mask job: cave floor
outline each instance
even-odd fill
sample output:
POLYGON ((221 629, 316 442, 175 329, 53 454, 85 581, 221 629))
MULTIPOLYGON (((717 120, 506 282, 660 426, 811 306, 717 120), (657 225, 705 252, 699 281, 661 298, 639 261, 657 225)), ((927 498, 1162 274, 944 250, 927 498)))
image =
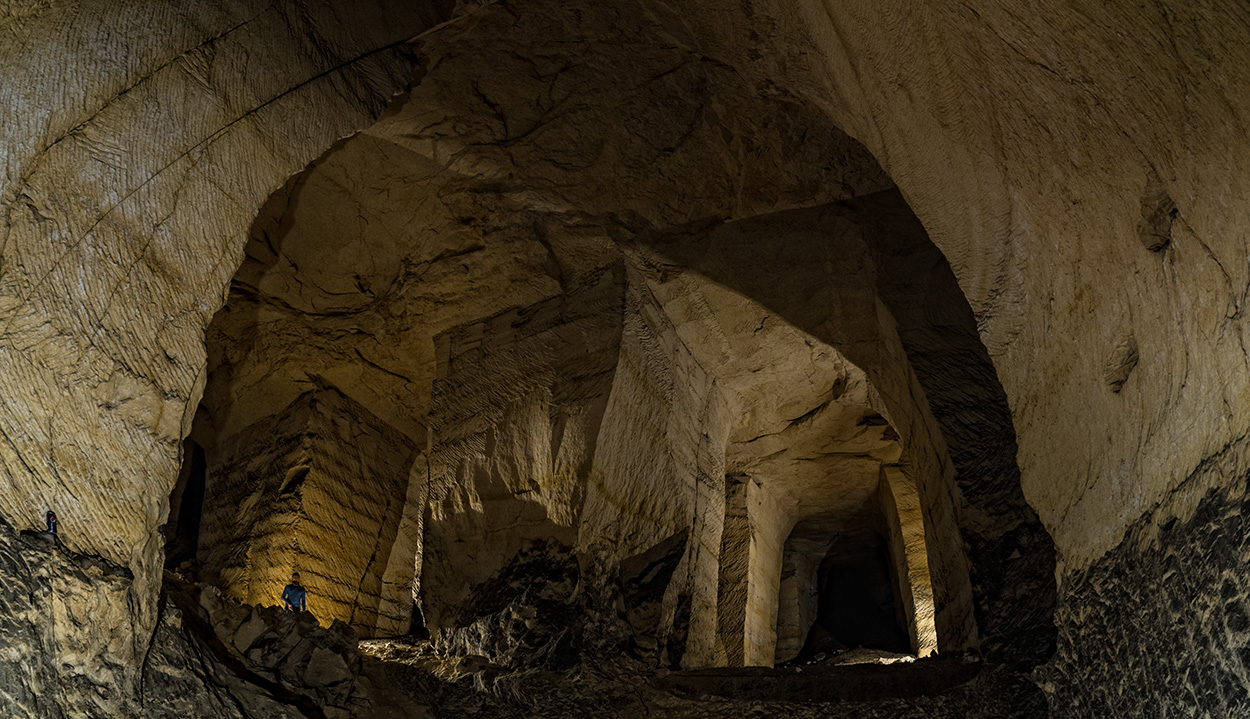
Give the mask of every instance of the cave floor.
POLYGON ((1000 667, 987 667, 954 659, 929 659, 889 665, 859 664, 658 672, 628 658, 560 672, 543 670, 504 671, 478 658, 451 658, 440 655, 426 643, 403 640, 369 640, 359 643, 366 676, 373 685, 377 718, 479 716, 485 719, 533 717, 671 717, 687 719, 786 717, 791 719, 840 718, 1016 718, 1048 716, 1041 692, 1022 674, 1000 667))

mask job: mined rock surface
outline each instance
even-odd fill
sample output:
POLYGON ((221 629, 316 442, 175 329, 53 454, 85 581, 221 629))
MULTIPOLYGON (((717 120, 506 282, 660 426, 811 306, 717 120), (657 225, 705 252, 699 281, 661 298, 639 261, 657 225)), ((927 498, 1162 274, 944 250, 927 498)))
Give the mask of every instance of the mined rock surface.
POLYGON ((17 532, 6 523, 0 522, 0 662, 0 703, 9 717, 119 716, 137 711, 138 698, 121 690, 138 684, 147 642, 131 642, 134 620, 126 601, 135 579, 128 569, 98 558, 70 551, 51 533, 17 532))
MULTIPOLYGON (((18 530, 36 527, 47 507, 57 511, 66 547, 128 567, 135 577, 124 589, 77 576, 83 586, 61 590, 84 598, 76 613, 94 618, 91 641, 74 642, 69 663, 46 641, 13 642, 0 664, 0 677, 81 676, 35 702, 91 715, 93 705, 132 706, 138 701, 138 664, 156 624, 161 564, 158 532, 204 378, 204 327, 220 305, 257 207, 284 181, 341 136, 370 123, 412 74, 403 42, 442 18, 435 4, 242 2, 154 6, 140 4, 10 3, 0 9, 3 123, 0 141, 0 454, 0 514, 18 530), (98 661, 118 666, 78 671, 64 666, 93 666, 98 661)), ((31 703, 15 700, 5 711, 26 711, 31 703)))
POLYGON ((377 686, 389 687, 389 696, 379 698, 380 717, 397 717, 421 703, 437 715, 497 717, 584 717, 590 709, 597 716, 628 718, 656 716, 696 719, 727 717, 792 716, 805 719, 916 718, 1025 719, 1045 711, 1043 694, 1019 674, 961 664, 958 658, 934 664, 929 660, 910 666, 912 676, 926 675, 921 681, 910 682, 909 698, 886 698, 893 691, 874 681, 838 682, 843 679, 877 675, 887 683, 901 675, 889 674, 890 667, 862 665, 791 670, 747 669, 651 674, 635 663, 618 661, 565 673, 537 671, 511 673, 480 661, 444 657, 424 646, 380 641, 362 647, 366 672, 377 686), (856 698, 837 697, 841 690, 856 698))
POLYGON ((1177 520, 1166 506, 1136 522, 1123 543, 1092 566, 1067 578, 1061 589, 1062 600, 1055 617, 1061 627, 1096 627, 1105 641, 1101 646, 1069 631, 1062 635, 1055 658, 1041 671, 1042 685, 1052 696, 1053 705, 1065 707, 1066 716, 1081 718, 1113 715, 1126 717, 1181 716, 1200 706, 1211 716, 1240 716, 1250 710, 1250 604, 1246 600, 1249 583, 1245 569, 1250 557, 1250 531, 1245 522, 1250 513, 1250 470, 1240 458, 1241 447, 1233 447, 1186 481, 1189 486, 1217 478, 1224 486, 1203 496, 1192 516, 1177 520), (1122 671, 1124 666, 1152 677, 1146 684, 1130 681, 1122 671), (1119 655, 1129 646, 1128 657, 1119 655))
POLYGON ((282 717, 341 718, 370 716, 372 704, 369 683, 361 679, 356 635, 340 621, 325 629, 309 613, 290 613, 277 609, 241 605, 221 597, 216 588, 196 586, 167 574, 166 597, 149 655, 145 661, 143 716, 282 717))
POLYGON ((406 633, 410 620, 415 526, 405 511, 412 475, 423 487, 427 468, 412 442, 332 387, 307 392, 280 413, 217 443, 207 454, 212 468, 207 477, 199 542, 204 578, 227 589, 237 601, 262 605, 281 604, 280 596, 292 573, 298 570, 308 593, 309 609, 324 620, 339 620, 386 635, 406 633))
MULTIPOLYGON (((677 7, 655 0, 598 3, 533 0, 458 4, 234 2, 219 5, 9 3, 2 8, 0 173, 0 515, 16 530, 34 528, 46 507, 61 515, 63 551, 5 529, 0 677, 9 714, 126 716, 161 689, 143 683, 143 657, 196 662, 160 608, 160 529, 202 387, 208 386, 195 432, 205 447, 269 420, 318 387, 343 394, 379 436, 403 435, 400 454, 438 451, 435 338, 518 310, 565 304, 607 268, 643 275, 629 290, 664 312, 628 321, 664 328, 651 348, 622 330, 602 421, 611 431, 579 458, 615 476, 579 475, 585 501, 526 501, 523 472, 479 472, 456 486, 503 479, 500 503, 531 511, 559 508, 543 550, 553 590, 587 577, 593 607, 616 585, 636 602, 606 624, 627 626, 634 651, 715 660, 728 471, 758 470, 759 505, 777 504, 767 533, 731 532, 730 547, 769 549, 756 586, 781 585, 784 492, 764 474, 798 460, 707 448, 767 436, 820 405, 729 381, 777 358, 744 345, 722 354, 708 329, 728 326, 717 292, 726 288, 765 308, 731 315, 784 323, 837 352, 877 393, 869 404, 894 432, 922 506, 940 649, 980 646, 991 660, 1033 667, 1051 654, 1053 579, 1059 580, 1058 659, 1043 673, 1056 710, 1095 714, 1167 706, 1154 688, 1168 686, 1205 714, 1238 711, 1239 584, 1228 580, 1250 421, 1245 320, 1250 172, 1248 46, 1250 12, 1241 1, 1105 3, 1084 0, 924 5, 896 0, 700 0, 677 7), (881 245, 862 206, 897 190, 949 264, 959 292, 924 284, 937 255, 881 245), (1141 581, 1169 587, 1189 572, 1198 579, 1134 615, 1141 581), (1147 644, 1162 635, 1204 658, 1196 670, 1147 644), (209 333, 215 354, 206 365, 202 338, 237 269, 229 307, 209 333), (414 84, 382 120, 321 156, 332 142, 373 122, 395 90, 414 84), (663 503, 673 467, 691 467, 675 508, 663 503), (1203 604, 1233 623, 1223 635, 1195 617, 1203 604), (809 241, 784 242, 805 226, 809 241)), ((363 554, 364 624, 401 626, 407 567, 377 556, 418 554, 427 485, 405 476, 404 511, 362 528, 350 554, 363 554)), ((500 423, 534 466, 562 424, 541 411, 544 384, 500 423)), ((1037 706, 1014 673, 949 700, 1037 706)), ((481 604, 492 615, 529 630, 526 604, 481 604)), ((330 660, 307 655, 313 681, 339 676, 330 660)), ((832 379, 817 350, 787 360, 832 379)), ((510 586, 509 565, 503 557, 483 588, 510 586)), ((761 622, 750 651, 767 655, 769 622, 761 622)), ((340 612, 355 612, 358 598, 327 590, 340 612)), ((894 442, 872 428, 870 457, 894 442)), ((335 578, 360 566, 326 556, 335 578)), ((503 461, 483 446, 476 469, 503 461)), ((234 711, 223 693, 203 705, 234 711)))
MULTIPOLYGON (((363 135, 347 140, 273 198, 258 221, 228 307, 209 332, 216 347, 196 441, 244 435, 267 415, 279 416, 308 387, 328 383, 425 448, 431 458, 430 510, 420 562, 422 617, 431 630, 462 628, 476 620, 456 606, 533 541, 572 549, 606 567, 652 550, 683 531, 692 535, 650 641, 666 641, 670 621, 688 636, 673 646, 687 665, 772 662, 783 546, 794 524, 820 516, 830 533, 876 498, 881 462, 904 465, 924 494, 931 528, 924 540, 934 554, 937 622, 947 649, 975 645, 976 632, 948 460, 887 313, 880 311, 869 256, 853 236, 829 250, 830 234, 854 236, 858 229, 835 211, 784 215, 744 226, 694 220, 851 197, 891 186, 861 149, 828 123, 766 177, 717 170, 723 183, 743 185, 731 199, 710 194, 679 203, 649 204, 653 193, 708 182, 707 162, 735 163, 739 132, 775 149, 794 146, 795 116, 808 108, 759 94, 749 81, 703 60, 687 45, 657 47, 646 38, 672 34, 665 20, 644 14, 632 19, 626 49, 589 41, 616 23, 602 7, 584 15, 554 5, 515 24, 506 9, 495 5, 422 38, 422 55, 435 59, 402 105, 363 135), (744 552, 748 544, 721 541, 726 470, 754 475, 776 516, 765 521, 749 584, 722 590, 716 564, 725 547, 744 552), (696 117, 691 134, 670 127, 669 102, 750 105, 776 123, 715 132, 696 117), (575 62, 560 37, 583 37, 567 91, 532 86, 514 51, 538 48, 575 62), (598 133, 586 146, 610 148, 619 159, 552 167, 542 160, 550 138, 571 137, 588 126, 598 133), (667 151, 593 124, 595 117, 621 111, 659 121, 658 135, 672 130, 679 142, 667 151), (495 35, 503 40, 484 47, 502 76, 512 72, 522 84, 486 91, 474 67, 453 62, 471 37, 495 35), (715 638, 714 606, 740 602, 751 656, 715 638), (746 274, 760 261, 809 267, 795 286, 771 294, 746 274), (554 109, 514 138, 511 113, 525 113, 533 91, 554 109), (640 273, 619 301, 585 293, 609 278, 640 273), (825 289, 836 272, 854 272, 857 281, 834 293, 825 289), (805 166, 818 145, 840 161, 805 166), (751 250, 752 233, 765 233, 780 245, 751 250), (430 119, 439 112, 464 124, 455 133, 430 119), (594 82, 620 91, 576 100, 594 82), (697 249, 672 259, 669 246, 680 240, 697 249), (841 356, 852 349, 869 374, 841 356), (480 115, 497 101, 501 120, 480 115), (622 171, 641 183, 622 184, 622 171)), ((264 553, 255 538, 239 537, 235 553, 264 553)), ((262 504, 282 499, 258 488, 262 504)))
POLYGON ((309 711, 324 711, 327 716, 359 716, 367 713, 369 702, 368 687, 357 682, 360 669, 356 648, 357 636, 346 624, 337 621, 324 629, 309 612, 287 612, 277 607, 262 607, 238 604, 220 596, 215 588, 180 587, 176 588, 178 604, 185 607, 183 621, 188 621, 187 612, 200 621, 213 634, 202 639, 217 655, 217 660, 228 666, 242 664, 244 677, 271 690, 275 697, 309 711), (187 606, 187 599, 196 601, 196 605, 187 606))
POLYGON ((214 588, 204 592, 178 581, 168 585, 155 630, 147 642, 137 646, 109 642, 131 619, 124 600, 134 580, 126 568, 66 549, 51 533, 18 533, 0 523, 0 625, 7 660, 28 670, 0 672, 0 694, 8 717, 220 717, 225 718, 366 716, 369 704, 368 687, 357 682, 360 669, 354 633, 341 623, 324 630, 311 616, 242 606, 220 599, 214 588), (126 687, 132 682, 143 688, 139 697, 100 688, 126 687))

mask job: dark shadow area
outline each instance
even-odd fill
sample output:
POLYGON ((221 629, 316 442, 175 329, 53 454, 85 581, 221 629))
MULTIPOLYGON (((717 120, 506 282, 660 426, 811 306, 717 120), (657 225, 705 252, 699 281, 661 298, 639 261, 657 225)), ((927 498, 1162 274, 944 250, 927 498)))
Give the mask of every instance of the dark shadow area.
POLYGON ((873 664, 825 665, 784 668, 751 667, 731 669, 712 669, 675 672, 657 681, 656 685, 682 697, 695 698, 713 695, 737 700, 810 702, 861 702, 936 696, 968 682, 978 675, 982 665, 963 661, 961 657, 929 659, 885 666, 873 664))
POLYGON ((195 559, 199 537, 205 492, 207 465, 204 449, 197 443, 189 439, 184 442, 183 465, 170 499, 170 520, 165 527, 165 545, 166 567, 171 568, 195 559))
POLYGON ((851 547, 835 545, 821 564, 818 576, 819 593, 816 619, 800 658, 841 649, 863 647, 898 653, 909 653, 911 649, 908 634, 899 624, 899 613, 895 599, 898 591, 894 584, 889 555, 884 539, 877 537, 879 542, 869 546, 851 547))
POLYGON ((981 649, 985 658, 1028 669, 1044 662, 1056 651, 1057 632, 1054 622, 1056 600, 1054 542, 1023 496, 1017 459, 1017 442, 1007 398, 990 357, 978 334, 976 319, 948 262, 896 189, 862 197, 849 207, 874 258, 879 295, 898 324, 899 338, 942 432, 956 473, 956 483, 964 502, 960 530, 967 547, 981 649))

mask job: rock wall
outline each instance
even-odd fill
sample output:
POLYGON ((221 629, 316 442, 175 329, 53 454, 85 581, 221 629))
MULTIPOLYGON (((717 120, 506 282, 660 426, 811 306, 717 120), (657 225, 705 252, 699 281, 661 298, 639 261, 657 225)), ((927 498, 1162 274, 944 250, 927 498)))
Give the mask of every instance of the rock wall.
POLYGON ((356 636, 341 623, 324 630, 310 617, 238 605, 178 581, 163 587, 161 607, 152 635, 139 645, 123 641, 132 618, 125 601, 134 580, 127 568, 67 549, 49 533, 18 532, 0 523, 0 630, 4 630, 6 660, 27 667, 27 671, 0 671, 0 695, 7 716, 38 718, 140 716, 155 719, 194 716, 240 719, 257 716, 296 719, 352 716, 369 711, 369 687, 356 682, 360 665, 355 653, 356 636), (134 683, 144 687, 138 696, 117 690, 134 683))
POLYGON ((369 123, 408 81, 412 65, 401 45, 438 17, 434 7, 373 5, 365 11, 327 4, 309 10, 296 3, 242 3, 180 11, 152 6, 94 6, 70 23, 75 8, 66 4, 10 11, 28 41, 5 48, 11 114, 4 141, 4 314, 6 386, 4 497, 0 510, 23 527, 35 526, 36 508, 53 504, 66 522, 68 546, 132 565, 148 581, 152 575, 150 541, 177 471, 179 446, 202 382, 204 329, 236 267, 247 227, 264 197, 338 138, 369 123), (49 62, 74 72, 48 73, 49 62))
POLYGON ((577 539, 581 511, 598 435, 611 389, 621 341, 624 282, 619 266, 603 273, 596 283, 579 292, 515 310, 441 334, 435 341, 439 360, 432 417, 434 439, 429 507, 420 562, 419 598, 426 624, 433 632, 467 626, 502 609, 513 597, 476 595, 470 591, 505 570, 514 557, 536 543, 560 551, 555 563, 566 560, 577 539))
MULTIPOLYGON (((1055 658, 1039 672, 1053 708, 1071 717, 1119 716, 1132 717, 1185 715, 1197 709, 1211 716, 1238 716, 1250 709, 1250 611, 1246 599, 1250 590, 1245 571, 1250 552, 1245 516, 1250 512, 1250 469, 1241 457, 1242 447, 1231 447, 1189 478, 1181 490, 1213 480, 1221 485, 1198 500, 1196 510, 1184 520, 1174 517, 1175 507, 1162 506, 1135 523, 1122 543, 1091 566, 1066 578, 1060 589, 1061 602, 1055 618, 1062 630, 1055 658)), ((1175 501, 1187 503, 1192 500, 1181 495, 1175 501)))
MULTIPOLYGON (((423 39, 423 54, 439 59, 399 107, 365 134, 343 143, 272 199, 257 223, 229 310, 217 325, 224 350, 214 359, 206 404, 217 432, 227 432, 281 406, 317 375, 333 379, 415 440, 425 433, 426 385, 437 362, 425 340, 444 328, 510 306, 525 306, 575 285, 613 256, 615 241, 652 242, 655 230, 706 216, 746 216, 764 209, 848 197, 890 187, 869 156, 801 103, 758 92, 758 67, 748 76, 726 72, 716 63, 686 66, 698 52, 680 42, 675 53, 646 39, 691 33, 654 14, 638 14, 625 49, 606 43, 580 44, 575 73, 565 74, 557 91, 528 81, 529 68, 507 48, 549 46, 552 37, 596 38, 608 16, 537 5, 519 24, 499 7, 483 7, 471 23, 445 26, 423 39), (676 203, 651 199, 670 196, 737 156, 736 142, 795 149, 774 173, 756 164, 746 176, 715 170, 735 191, 733 199, 712 194, 676 203), (773 121, 709 131, 721 120, 694 120, 694 133, 682 133, 672 102, 703 106, 752 105, 773 121), (597 118, 622 112, 648 125, 656 138, 671 132, 682 141, 657 156, 655 147, 609 131, 597 118), (591 164, 546 165, 551 140, 613 149, 591 164), (491 61, 461 55, 467 32, 498 37, 491 61), (596 83, 614 90, 587 103, 570 103, 596 83), (431 117, 459 117, 459 131, 451 132, 431 117), (490 88, 495 69, 519 82, 490 88), (838 161, 805 165, 815 151, 838 161), (533 103, 562 110, 531 117, 533 103), (512 136, 518 124, 532 123, 535 131, 512 136), (804 118, 803 142, 795 144, 798 117, 804 118), (622 75, 619 53, 631 58, 622 75), (665 72, 676 61, 682 72, 665 72)), ((976 643, 949 464, 922 403, 914 403, 915 385, 866 274, 863 282, 840 298, 835 313, 808 312, 804 329, 853 323, 837 341, 863 350, 861 358, 888 390, 886 405, 906 438, 917 475, 929 476, 926 507, 936 523, 932 535, 944 636, 952 649, 976 643)), ((629 551, 642 552, 671 536, 674 524, 666 518, 628 540, 629 551)), ((620 537, 635 531, 608 501, 595 522, 620 537)), ((779 304, 791 312, 809 298, 828 299, 809 285, 779 304)), ((791 242, 782 254, 787 263, 805 263, 811 250, 791 242)), ((829 271, 860 272, 867 264, 859 251, 829 271)), ((571 50, 563 45, 548 47, 557 78, 571 50)), ((703 556, 695 562, 704 588, 716 570, 703 556)), ((816 409, 788 397, 784 403, 796 418, 816 409)), ((701 507, 710 507, 719 491, 703 486, 701 507)), ((808 242, 823 243, 827 234, 808 226, 808 242)), ((713 518, 709 540, 694 546, 719 547, 713 518)), ((741 314, 709 334, 745 323, 741 314)), ((629 481, 620 487, 648 488, 654 483, 629 481)), ((622 441, 617 451, 624 458, 633 450, 622 441)), ((748 282, 747 290, 778 301, 748 282)), ((830 275, 812 271, 816 286, 830 275)), ((690 621, 713 623, 701 612, 690 621)), ((793 232, 783 221, 774 233, 793 232)))
POLYGON ((662 594, 660 613, 651 627, 633 627, 633 642, 656 640, 657 649, 643 654, 680 666, 706 666, 713 662, 719 545, 724 517, 725 449, 734 419, 729 387, 691 351, 643 273, 627 262, 627 278, 620 357, 604 422, 599 435, 577 543, 580 550, 609 565, 620 562, 625 566, 669 544, 676 535, 690 537, 662 594), (697 606, 706 616, 691 615, 688 626, 680 619, 697 606))
POLYGON ((52 534, 19 531, 0 521, 0 630, 5 638, 0 657, 0 702, 9 716, 25 718, 121 715, 137 711, 139 698, 123 689, 138 685, 147 643, 134 637, 133 616, 127 603, 134 583, 133 575, 125 567, 67 550, 52 534))
MULTIPOLYGON (((785 211, 736 222, 651 233, 635 240, 666 269, 674 265, 699 274, 766 307, 775 317, 841 354, 861 374, 873 397, 864 399, 853 426, 861 431, 869 426, 898 438, 899 455, 877 455, 874 460, 902 464, 915 479, 923 500, 927 548, 937 611, 937 631, 943 649, 958 650, 978 645, 978 633, 960 525, 967 497, 958 491, 942 431, 923 398, 926 392, 910 365, 893 315, 878 296, 876 267, 865 239, 864 222, 856 211, 837 206, 822 206, 806 210, 785 211), (785 282, 777 282, 755 270, 760 266, 789 265, 785 282)), ((809 494, 796 494, 803 502, 819 504, 820 483, 806 485, 809 494)), ((865 497, 877 490, 877 466, 864 476, 865 497)))
POLYGON ((718 644, 718 666, 773 666, 778 638, 778 604, 780 595, 784 545, 793 525, 784 508, 763 484, 753 478, 739 475, 726 477, 726 519, 722 537, 718 644))
MULTIPOLYGON (((427 72, 402 105, 361 142, 412 154, 421 171, 447 179, 446 219, 481 228, 488 210, 507 209, 526 259, 551 269, 518 306, 540 301, 564 273, 600 262, 551 259, 546 247, 574 235, 644 240, 660 230, 846 200, 892 184, 837 127, 858 138, 879 161, 949 261, 1004 390, 1018 436, 1020 483, 1041 527, 1015 498, 980 497, 962 469, 980 464, 964 438, 943 458, 941 431, 961 423, 961 411, 909 417, 902 399, 930 392, 922 370, 883 378, 918 347, 904 339, 852 357, 882 390, 891 423, 911 447, 931 446, 912 457, 921 486, 932 527, 960 527, 970 539, 967 559, 949 531, 928 537, 939 606, 939 634, 1003 649, 1003 659, 1033 665, 1050 651, 1045 613, 1029 609, 1047 571, 1052 535, 1064 591, 1060 644, 1066 657, 1094 657, 1101 627, 1082 606, 1119 582, 1129 528, 1155 508, 1182 527, 1241 478, 1197 471, 1212 463, 1241 461, 1249 411, 1242 312, 1250 271, 1245 261, 1250 153, 1244 130, 1250 95, 1244 64, 1250 13, 1236 0, 1131 4, 1044 1, 1026 11, 991 1, 918 8, 907 2, 698 3, 679 15, 657 3, 580 7, 534 1, 517 13, 514 3, 461 8, 468 20, 443 26, 422 45, 427 72), (940 577, 961 577, 972 566, 973 583, 943 588, 940 577), (977 515, 1007 509, 1007 523, 977 515)), ((17 528, 31 528, 48 505, 59 511, 68 547, 130 568, 125 601, 83 579, 92 615, 125 605, 131 619, 101 626, 100 646, 143 645, 156 625, 160 522, 203 376, 202 333, 234 269, 252 213, 278 184, 340 136, 368 124, 410 73, 400 42, 444 16, 431 9, 237 2, 219 7, 12 5, 3 10, 6 121, 0 150, 3 258, 0 268, 0 431, 0 513, 17 528)), ((1171 668, 1152 655, 1133 662, 1109 662, 1107 681, 1126 686, 1171 668)), ((98 681, 123 705, 135 695, 134 673, 84 672, 84 685, 98 681)), ((842 318, 907 325, 890 303, 842 318)), ((1054 686, 1069 686, 1082 671, 1076 659, 1059 661, 1054 686)), ((985 465, 985 474, 1015 480, 1005 452, 985 465)), ((12 676, 33 677, 50 667, 25 667, 13 655, 4 661, 12 676)), ((1166 615, 1187 626, 1191 615, 1173 606, 1166 615)), ((464 236, 451 255, 477 246, 464 236)))
POLYGON ((853 3, 833 12, 815 0, 793 17, 820 50, 821 66, 809 90, 826 98, 834 120, 878 157, 953 268, 1008 396, 1020 443, 1019 458, 1025 495, 1055 539, 1064 573, 1078 569, 1116 546, 1134 520, 1159 502, 1200 464, 1245 433, 1245 376, 1238 310, 1250 272, 1243 261, 1249 225, 1233 208, 1245 203, 1250 157, 1242 126, 1250 96, 1246 75, 1228 70, 1243 62, 1250 11, 1237 2, 1161 2, 1146 6, 1043 2, 1026 13, 990 2, 916 12, 906 3, 853 3), (1166 251, 1151 251, 1139 236, 1165 193, 1177 207, 1166 251), (1112 375, 1130 335, 1142 360, 1123 378, 1112 375))
POLYGON ((914 482, 897 468, 882 468, 878 497, 885 525, 885 532, 897 578, 895 585, 899 590, 900 624, 907 629, 913 650, 919 658, 933 654, 939 646, 934 618, 935 610, 928 564, 928 553, 924 541, 925 532, 921 502, 914 482))
POLYGON ((819 596, 819 565, 831 542, 831 537, 823 536, 815 540, 798 536, 793 532, 787 539, 782 558, 776 630, 777 640, 774 657, 775 663, 782 664, 798 657, 807 644, 811 629, 817 619, 819 596))
MULTIPOLYGON (((115 715, 138 700, 137 670, 82 671, 68 667, 91 665, 97 649, 138 656, 156 625, 161 564, 159 530, 204 376, 204 328, 222 300, 255 210, 273 190, 337 139, 370 123, 411 76, 411 63, 402 43, 444 16, 438 5, 241 2, 218 5, 19 3, 0 8, 0 23, 11 30, 1 45, 5 115, 0 141, 0 380, 0 514, 17 529, 37 527, 47 507, 58 512, 67 548, 128 567, 134 576, 123 598, 92 577, 80 577, 81 615, 102 618, 127 613, 95 624, 96 636, 66 657, 49 647, 14 640, 0 670, 7 677, 77 674, 79 699, 46 691, 47 700, 74 714, 115 715)), ((5 711, 25 711, 22 701, 6 701, 5 711)))
MULTIPOLYGON (((543 594, 567 581, 565 569, 524 580, 516 567, 563 566, 571 561, 584 588, 609 584, 622 595, 635 650, 681 663, 710 663, 716 602, 716 562, 724 499, 711 496, 722 484, 727 417, 713 382, 684 349, 639 275, 619 264, 601 273, 590 287, 443 334, 438 338, 439 376, 435 386, 433 479, 421 561, 420 603, 428 627, 451 643, 470 642, 477 651, 500 657, 516 651, 483 627, 514 601, 502 579, 511 576, 530 585, 515 601, 525 605, 529 594, 543 594), (673 627, 679 603, 687 623, 698 605, 700 621, 673 627), (660 579, 642 582, 642 576, 660 571, 660 579)), ((566 609, 613 617, 612 607, 593 604, 566 609)), ((570 605, 572 585, 558 599, 570 605)))
POLYGON ((899 339, 922 387, 951 459, 961 497, 960 532, 967 544, 981 648, 988 657, 1027 666, 1042 662, 1053 652, 1055 633, 1053 617, 1055 552, 1053 541, 1026 500, 1021 489, 1016 440, 1008 404, 992 362, 978 336, 974 316, 948 264, 897 190, 857 199, 853 212, 877 265, 876 282, 882 300, 897 323, 899 339))
MULTIPOLYGON (((1091 660, 1107 648, 1101 611, 1080 609, 1107 580, 1098 577, 1135 571, 1134 554, 1118 549, 1139 517, 1161 510, 1185 523, 1218 480, 1199 470, 1241 449, 1247 423, 1243 303, 1250 270, 1244 260, 1250 228, 1239 208, 1250 194, 1250 145, 1244 141, 1249 80, 1232 69, 1244 64, 1250 13, 1243 4, 1162 2, 1148 5, 1041 3, 1025 13, 994 3, 917 9, 902 3, 852 3, 830 13, 828 2, 803 3, 803 23, 826 64, 816 94, 849 100, 829 104, 835 118, 874 152, 954 268, 1005 390, 1017 433, 1023 493, 1055 541, 1062 593, 1058 645, 1091 660)), ((1103 714, 1152 705, 1149 686, 1177 671, 1168 654, 1156 655, 1125 625, 1122 652, 1107 656, 1089 669, 1126 694, 1100 704, 1103 714)), ((1068 676, 1052 675, 1053 686, 1069 699, 1087 687, 1074 663, 1062 662, 1068 676)), ((1189 655, 1222 654, 1225 643, 1198 630, 1189 655)), ((1157 608, 1178 629, 1195 623, 1187 607, 1157 608)), ((1002 548, 1035 545, 1041 535, 1032 530, 1008 534, 1002 548)), ((1006 605, 1027 618, 1027 600, 1006 594, 1006 605)), ((1202 695, 1194 703, 1218 715, 1220 702, 1202 695)), ((973 566, 1000 564, 994 551, 973 566)))

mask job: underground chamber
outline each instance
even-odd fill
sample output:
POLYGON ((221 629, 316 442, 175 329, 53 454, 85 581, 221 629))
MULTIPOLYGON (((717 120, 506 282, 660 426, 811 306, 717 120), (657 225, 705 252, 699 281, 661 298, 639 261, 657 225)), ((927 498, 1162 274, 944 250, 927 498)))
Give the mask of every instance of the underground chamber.
MULTIPOLYGON (((439 183, 411 183, 383 199, 364 191, 387 150, 363 137, 347 141, 274 194, 259 214, 225 306, 209 326, 209 374, 172 498, 167 550, 170 570, 239 605, 275 605, 292 571, 300 572, 315 619, 365 638, 365 655, 400 646, 443 662, 471 659, 494 672, 564 671, 615 656, 638 672, 667 670, 669 691, 732 695, 747 683, 733 672, 767 668, 783 682, 796 671, 878 666, 885 672, 921 671, 916 680, 829 676, 833 684, 865 686, 860 701, 947 691, 969 679, 968 665, 1030 667, 1052 652, 1053 549, 1020 494, 1013 433, 1002 391, 952 271, 896 190, 886 187, 814 207, 638 232, 528 213, 454 218, 430 214, 424 199, 439 183), (1024 585, 1038 605, 1023 615, 1015 604, 1024 585)), ((776 690, 793 701, 847 698, 795 685, 776 690)))

